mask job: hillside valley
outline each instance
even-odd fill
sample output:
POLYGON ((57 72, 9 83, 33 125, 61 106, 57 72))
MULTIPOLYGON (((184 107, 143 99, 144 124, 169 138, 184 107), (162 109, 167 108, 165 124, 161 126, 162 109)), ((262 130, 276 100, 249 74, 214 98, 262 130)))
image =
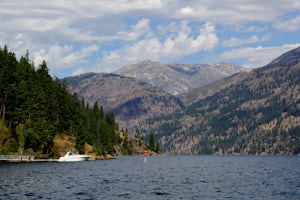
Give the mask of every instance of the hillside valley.
MULTIPOLYGON (((106 109, 114 111, 117 121, 121 127, 129 130, 133 135, 135 130, 144 135, 148 135, 151 131, 159 141, 164 152, 172 154, 284 154, 298 154, 300 150, 299 133, 300 118, 299 85, 299 47, 277 58, 265 66, 252 71, 241 69, 216 80, 201 87, 187 86, 183 80, 182 71, 184 75, 198 74, 191 68, 185 68, 181 65, 167 66, 158 62, 147 61, 131 66, 127 66, 118 71, 124 75, 106 74, 86 74, 66 79, 71 84, 71 91, 77 93, 78 97, 82 97, 91 104, 97 101, 99 105, 103 105, 106 109), (163 84, 166 88, 158 86, 162 83, 161 79, 180 89, 175 91, 163 84), (175 76, 171 69, 175 70, 179 73, 175 76), (171 78, 172 74, 176 79, 171 78), (176 97, 169 93, 176 94, 176 97), (163 75, 159 78, 163 71, 163 75)), ((209 78, 208 73, 203 73, 209 78)))
POLYGON ((156 127, 152 130, 156 133, 165 151, 169 153, 218 154, 300 154, 300 79, 300 47, 284 54, 267 65, 247 73, 241 73, 225 79, 203 90, 199 90, 185 96, 191 104, 183 110, 172 115, 166 118, 151 119, 152 127, 156 127))
MULTIPOLYGON (((116 117, 117 122, 121 127, 132 131, 136 129, 143 130, 144 134, 148 134, 149 127, 146 122, 147 119, 169 115, 184 108, 184 103, 177 97, 173 94, 182 95, 200 86, 207 85, 213 82, 240 72, 250 71, 248 69, 242 68, 234 65, 225 63, 219 64, 201 64, 193 65, 177 64, 169 65, 158 62, 147 60, 140 63, 123 67, 115 72, 115 74, 99 73, 101 74, 89 73, 71 77, 67 77, 66 80, 69 84, 70 93, 76 93, 79 98, 83 98, 90 106, 96 102, 103 107, 105 111, 113 111, 116 117)), ((184 100, 187 98, 181 98, 184 100)))
POLYGON ((103 107, 105 112, 113 111, 117 121, 120 127, 125 129, 134 130, 138 127, 146 128, 145 120, 151 118, 165 116, 183 108, 183 104, 178 98, 164 92, 148 83, 142 82, 133 78, 124 77, 119 75, 102 73, 98 74, 93 73, 89 73, 73 77, 68 77, 66 79, 70 86, 71 93, 76 93, 79 98, 84 98, 85 101, 92 105, 96 102, 103 107))

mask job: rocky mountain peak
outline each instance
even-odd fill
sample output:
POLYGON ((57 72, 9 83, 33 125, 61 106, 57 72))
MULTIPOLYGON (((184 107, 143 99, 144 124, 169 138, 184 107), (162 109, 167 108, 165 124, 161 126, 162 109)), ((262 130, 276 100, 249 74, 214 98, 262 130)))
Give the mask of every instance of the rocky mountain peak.
POLYGON ((156 87, 157 87, 170 94, 175 95, 181 94, 189 91, 195 88, 201 87, 209 84, 213 82, 232 75, 233 74, 247 70, 240 67, 229 63, 211 64, 164 64, 156 61, 146 60, 132 65, 128 65, 114 72, 115 73, 127 77, 132 77, 137 79, 141 81, 149 83, 156 87))

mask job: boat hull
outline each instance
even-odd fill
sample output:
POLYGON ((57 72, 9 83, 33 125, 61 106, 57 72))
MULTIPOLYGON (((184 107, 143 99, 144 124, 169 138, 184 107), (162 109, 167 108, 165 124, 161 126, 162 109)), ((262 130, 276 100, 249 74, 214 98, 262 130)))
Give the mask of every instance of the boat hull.
POLYGON ((78 155, 71 152, 69 152, 64 156, 59 158, 58 162, 70 162, 85 161, 89 160, 90 156, 84 155, 78 155))

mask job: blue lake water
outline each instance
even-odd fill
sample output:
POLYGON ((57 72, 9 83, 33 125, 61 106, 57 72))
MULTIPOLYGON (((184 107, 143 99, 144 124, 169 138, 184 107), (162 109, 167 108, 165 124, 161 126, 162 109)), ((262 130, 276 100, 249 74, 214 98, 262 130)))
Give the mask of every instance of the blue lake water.
POLYGON ((66 163, 53 162, 33 163, 8 163, 0 164, 0 199, 123 199, 240 199, 300 199, 300 156, 161 156, 147 157, 147 164, 142 156, 133 157, 118 157, 114 160, 93 161, 66 163))

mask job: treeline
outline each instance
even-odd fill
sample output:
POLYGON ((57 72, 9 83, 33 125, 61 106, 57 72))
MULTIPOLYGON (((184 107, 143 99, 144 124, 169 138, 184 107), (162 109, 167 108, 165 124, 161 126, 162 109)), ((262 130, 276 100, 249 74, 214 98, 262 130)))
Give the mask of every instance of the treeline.
POLYGON ((111 154, 115 152, 114 145, 122 143, 122 140, 117 133, 118 127, 112 112, 107 113, 103 113, 103 108, 96 103, 91 107, 82 100, 78 100, 77 96, 69 94, 67 88, 67 83, 56 78, 55 81, 49 74, 49 70, 45 61, 36 68, 29 59, 28 52, 18 60, 14 53, 8 51, 5 45, 4 48, 0 48, 0 154, 23 153, 27 149, 32 149, 37 155, 37 157, 52 157, 56 156, 53 148, 55 135, 60 134, 66 134, 75 136, 76 140, 76 146, 79 151, 83 152, 85 143, 91 144, 98 155, 111 154))

